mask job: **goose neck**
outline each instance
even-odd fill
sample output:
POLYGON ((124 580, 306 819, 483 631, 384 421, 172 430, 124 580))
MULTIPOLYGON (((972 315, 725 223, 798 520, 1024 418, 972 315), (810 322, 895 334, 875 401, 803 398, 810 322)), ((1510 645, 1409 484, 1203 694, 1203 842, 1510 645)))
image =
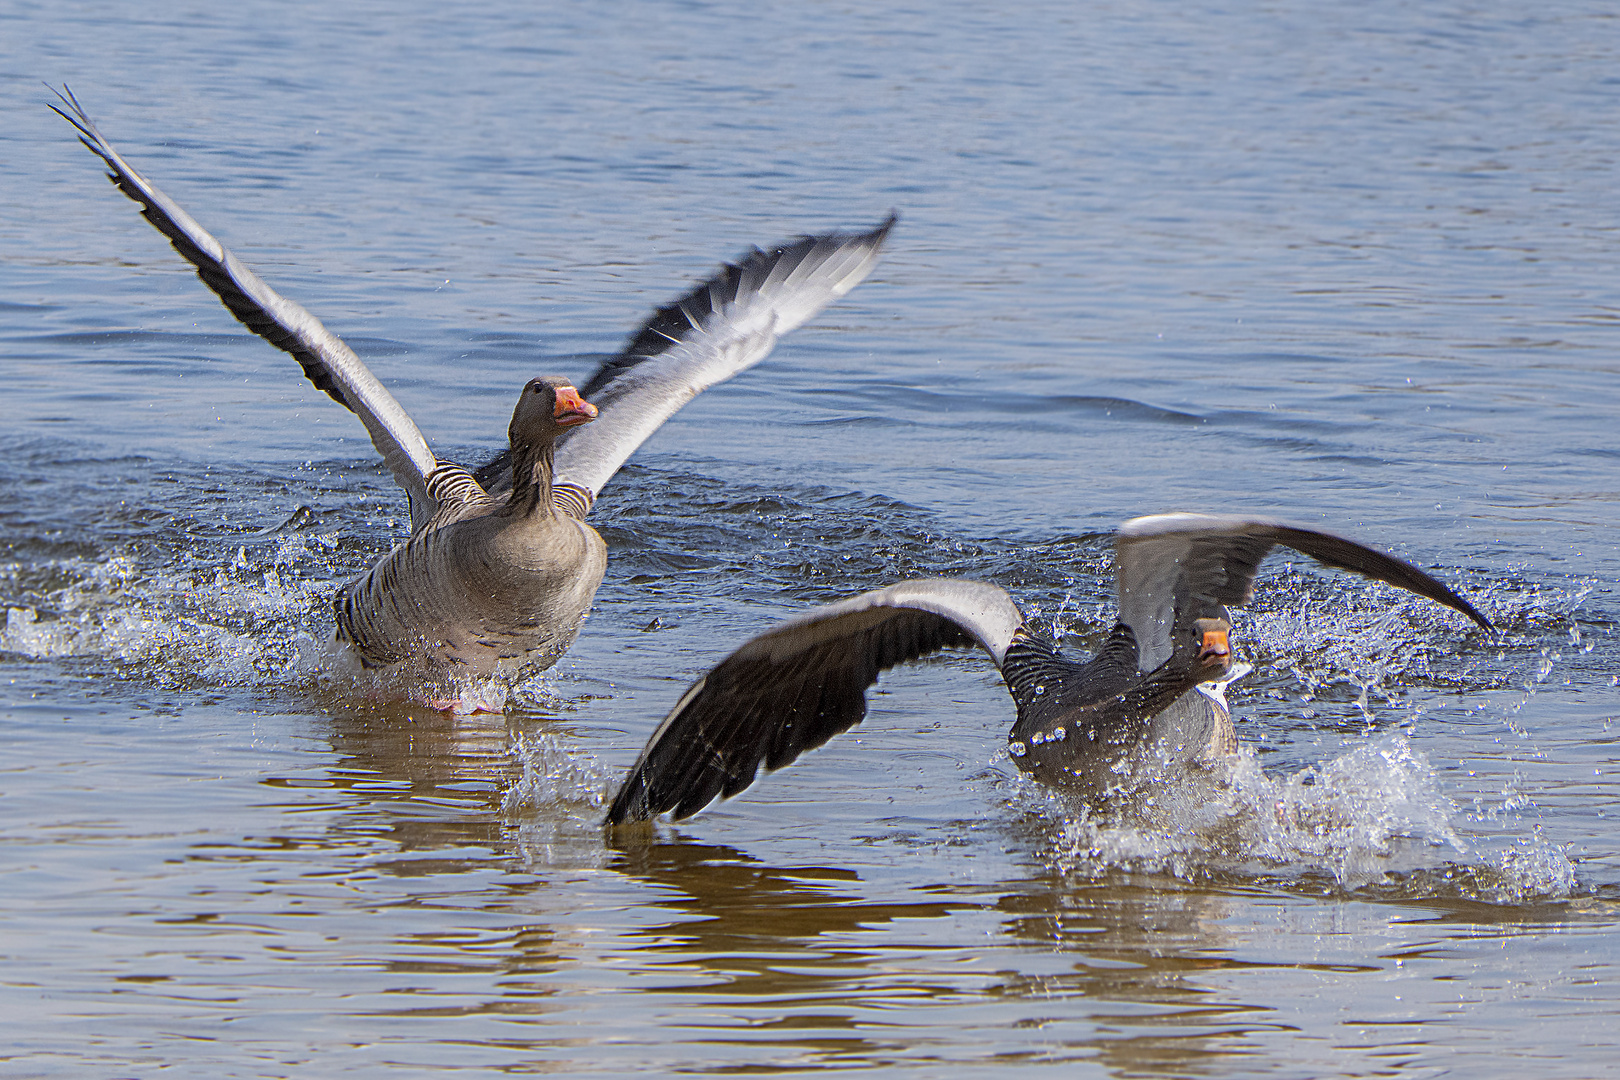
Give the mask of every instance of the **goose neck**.
POLYGON ((510 516, 555 516, 552 502, 554 443, 548 441, 537 444, 514 444, 512 448, 513 474, 512 495, 504 512, 510 516))

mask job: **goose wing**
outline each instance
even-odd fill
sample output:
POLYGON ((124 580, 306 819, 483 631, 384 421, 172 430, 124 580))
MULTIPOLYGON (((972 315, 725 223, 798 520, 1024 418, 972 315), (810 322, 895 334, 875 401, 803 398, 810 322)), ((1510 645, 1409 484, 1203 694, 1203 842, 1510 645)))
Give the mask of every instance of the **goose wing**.
POLYGON ((410 497, 413 525, 420 526, 436 509, 425 484, 438 462, 415 423, 349 347, 303 307, 275 292, 185 211, 125 161, 97 129, 68 87, 57 93, 64 107, 48 105, 76 128, 83 143, 106 163, 112 183, 142 207, 142 213, 196 269, 201 279, 245 327, 294 356, 313 384, 358 416, 394 476, 410 497))
POLYGON ((706 388, 731 377, 766 358, 781 336, 797 328, 833 301, 847 293, 870 273, 897 218, 893 214, 873 231, 806 236, 769 251, 754 250, 734 264, 725 265, 713 278, 655 313, 632 338, 623 353, 603 365, 582 388, 582 395, 601 410, 597 421, 571 431, 558 444, 555 462, 557 488, 581 491, 586 508, 621 465, 669 416, 706 388))
POLYGON ((1131 627, 1137 639, 1139 670, 1149 672, 1171 657, 1171 632, 1177 621, 1219 614, 1223 605, 1248 603, 1259 564, 1276 545, 1287 546, 1329 566, 1348 570, 1412 591, 1465 614, 1489 632, 1492 628, 1487 618, 1446 585, 1410 563, 1348 539, 1319 530, 1253 517, 1176 513, 1135 518, 1117 531, 1116 578, 1121 622, 1131 627))
POLYGON ((611 825, 673 811, 676 818, 691 816, 717 797, 731 797, 751 785, 761 764, 774 771, 863 720, 866 710, 865 692, 883 670, 949 646, 979 644, 1000 666, 1024 620, 1005 590, 993 585, 956 579, 925 579, 905 582, 810 611, 751 639, 690 687, 659 726, 615 796, 606 821, 611 825))

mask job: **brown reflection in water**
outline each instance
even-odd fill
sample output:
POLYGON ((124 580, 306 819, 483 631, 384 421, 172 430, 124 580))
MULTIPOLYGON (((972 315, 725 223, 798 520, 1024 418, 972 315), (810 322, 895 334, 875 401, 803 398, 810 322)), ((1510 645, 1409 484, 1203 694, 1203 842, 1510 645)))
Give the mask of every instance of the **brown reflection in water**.
MULTIPOLYGON (((389 895, 415 912, 366 963, 404 980, 360 1013, 391 1017, 481 1017, 528 1024, 499 1032, 503 1046, 543 1059, 571 1041, 667 1047, 666 1060, 714 1071, 917 1063, 1083 1063, 1119 1076, 1229 1075, 1236 1061, 1272 1062, 1296 1015, 1264 993, 1314 974, 1374 974, 1381 967, 1269 961, 1294 949, 1255 945, 1256 914, 1270 902, 1289 905, 1321 899, 1320 883, 1208 872, 1196 881, 1119 869, 1077 872, 1047 854, 1061 844, 1061 822, 1039 814, 936 825, 931 833, 1007 854, 993 878, 970 885, 907 882, 872 863, 872 847, 846 848, 863 869, 838 866, 836 846, 771 863, 732 847, 670 840, 668 831, 605 840, 600 831, 556 824, 578 818, 580 807, 540 801, 514 821, 502 798, 525 774, 514 740, 541 730, 570 738, 568 724, 538 715, 454 717, 424 709, 376 706, 333 710, 327 737, 337 757, 322 773, 347 799, 331 826, 334 842, 385 837, 396 853, 373 866, 398 879, 449 875, 440 883, 389 895), (1271 969, 1298 971, 1294 981, 1253 983, 1255 1005, 1239 998, 1227 973, 1271 969), (531 838, 536 830, 592 852, 590 858, 557 858, 531 838), (466 876, 493 867, 508 872, 498 883, 466 876)), ((1411 908, 1410 922, 1437 916, 1432 885, 1425 899, 1360 894, 1411 908)), ((1441 917, 1476 923, 1501 910, 1456 903, 1441 917)), ((290 786, 308 777, 266 781, 290 786)))
MULTIPOLYGON (((1058 870, 1032 865, 1029 878, 967 889, 946 885, 911 889, 912 901, 872 900, 871 886, 850 870, 819 866, 770 867, 730 847, 655 842, 621 846, 611 868, 651 885, 659 892, 659 917, 635 933, 641 962, 698 977, 711 1001, 748 1010, 746 1023, 713 1023, 708 1040, 809 1049, 824 1059, 916 1060, 917 1046, 882 1035, 885 1026, 940 1046, 951 1039, 936 1027, 974 1031, 968 1042, 1006 1043, 1003 1061, 1098 1061, 1120 1075, 1194 1075, 1230 1069, 1220 1061, 1259 1049, 1248 1036, 1287 1028, 1266 1019, 1271 1009, 1217 998, 1197 977, 1214 969, 1260 966, 1223 958, 1221 922, 1232 914, 1233 899, 1173 881, 1146 881, 1126 875, 1080 884, 1058 870), (976 912, 991 928, 912 929, 903 920, 973 919, 976 912), (928 1018, 900 1011, 951 1007, 928 1018)), ((687 995, 696 989, 690 977, 658 991, 687 995)))
POLYGON ((1085 879, 1045 865, 1020 890, 1003 896, 998 904, 1009 935, 1030 946, 1050 948, 1074 960, 1066 969, 1034 975, 1009 972, 1002 993, 1052 1003, 1035 1022, 1047 1022, 1065 1003, 1081 999, 1094 1003, 1093 1020, 1104 1027, 1100 1036, 1089 1041, 1100 1060, 1119 1076, 1228 1074, 1232 1058, 1252 1056, 1262 1049, 1257 1037, 1292 1029, 1270 1007, 1226 998, 1205 976, 1215 972, 1282 966, 1234 959, 1233 944, 1221 926, 1251 899, 1201 889, 1175 877, 1116 871, 1085 879))
POLYGON ((896 901, 870 899, 868 886, 850 869, 814 865, 772 866, 727 845, 632 841, 618 844, 610 868, 653 888, 657 896, 654 919, 626 936, 640 969, 669 976, 667 982, 647 987, 660 998, 691 999, 691 1014, 683 1023, 720 1060, 747 1055, 710 1071, 758 1071, 761 1054, 777 1053, 799 1065, 863 1065, 935 1058, 925 1050, 920 1059, 913 1038, 938 1045, 950 1040, 920 1032, 906 1011, 936 1005, 970 1006, 973 996, 947 962, 934 964, 929 953, 956 954, 955 942, 931 946, 892 932, 901 921, 945 919, 954 913, 982 908, 985 901, 971 897, 896 901))
MULTIPOLYGON (((333 703, 328 709, 327 741, 339 758, 323 770, 327 785, 342 789, 350 802, 330 828, 335 841, 354 836, 383 837, 398 850, 399 858, 371 864, 376 869, 410 877, 488 866, 491 859, 504 860, 514 855, 502 811, 503 795, 523 773, 523 763, 514 751, 516 736, 528 729, 547 724, 551 718, 525 713, 456 715, 406 703, 333 703), (479 849, 479 855, 456 854, 442 860, 426 857, 428 852, 479 849)), ((303 777, 265 779, 267 786, 298 786, 310 782, 303 777)))
MULTIPOLYGON (((661 895, 659 909, 701 917, 649 926, 642 933, 655 939, 650 951, 744 958, 751 975, 769 980, 781 975, 768 965, 780 961, 785 948, 800 956, 807 942, 826 935, 849 934, 886 925, 897 919, 936 919, 958 909, 982 906, 976 902, 881 902, 865 899, 860 876, 851 870, 820 866, 771 867, 731 847, 677 842, 617 846, 612 869, 655 887, 661 895)), ((861 950, 817 950, 815 956, 845 960, 865 953, 861 950)))

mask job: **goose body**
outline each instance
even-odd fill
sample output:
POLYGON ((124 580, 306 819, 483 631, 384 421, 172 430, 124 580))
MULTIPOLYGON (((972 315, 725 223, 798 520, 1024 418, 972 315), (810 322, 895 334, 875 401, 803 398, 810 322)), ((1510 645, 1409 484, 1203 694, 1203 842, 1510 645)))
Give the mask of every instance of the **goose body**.
POLYGON ((336 635, 371 666, 408 662, 420 670, 460 670, 488 674, 517 668, 550 666, 573 643, 605 572, 606 548, 601 536, 585 522, 559 508, 552 489, 554 446, 560 436, 598 414, 565 379, 534 379, 524 391, 511 424, 508 481, 500 495, 490 495, 459 466, 442 466, 430 480, 429 490, 438 508, 434 519, 335 596, 336 635))
POLYGON ((410 502, 412 535, 335 598, 336 636, 369 665, 410 663, 429 675, 454 670, 480 673, 550 666, 573 642, 604 574, 606 554, 602 538, 584 521, 602 487, 645 439, 695 394, 760 362, 778 341, 868 276, 895 221, 894 214, 871 231, 804 236, 767 251, 755 249, 659 311, 636 331, 625 350, 599 368, 580 393, 562 379, 537 379, 526 386, 515 410, 507 448, 476 471, 438 459, 409 415, 349 347, 303 307, 275 292, 177 204, 125 161, 66 88, 51 107, 74 126, 85 145, 106 163, 111 181, 132 199, 242 324, 294 357, 313 384, 357 416, 410 502))
POLYGON ((1330 533, 1246 516, 1167 514, 1134 519, 1120 528, 1116 540, 1117 622, 1099 653, 1086 660, 1071 659, 1030 630, 1012 597, 996 585, 958 579, 910 580, 807 612, 753 637, 691 686, 655 732, 616 794, 606 818, 611 825, 666 813, 681 819, 751 786, 760 767, 776 770, 864 719, 866 690, 885 669, 947 647, 978 645, 997 665, 1017 708, 1007 747, 1016 766, 1043 782, 1076 791, 1092 802, 1230 754, 1237 744, 1223 687, 1248 669, 1231 659, 1227 605, 1248 602, 1259 563, 1277 545, 1288 546, 1324 563, 1397 585, 1460 611, 1489 631, 1489 620, 1449 588, 1412 564, 1330 533))
POLYGON ((589 611, 607 564, 606 544, 589 524, 567 517, 509 523, 489 514, 416 536, 397 547, 365 575, 343 588, 334 599, 337 638, 351 646, 368 667, 407 662, 422 670, 461 670, 483 674, 551 666, 572 645, 589 611))

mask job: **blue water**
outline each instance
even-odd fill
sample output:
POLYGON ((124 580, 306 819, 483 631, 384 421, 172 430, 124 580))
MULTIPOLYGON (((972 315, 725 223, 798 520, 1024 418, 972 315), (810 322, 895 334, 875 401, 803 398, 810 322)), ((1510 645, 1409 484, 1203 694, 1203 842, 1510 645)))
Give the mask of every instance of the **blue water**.
POLYGON ((727 6, 129 5, 57 3, 1 11, 0 450, 0 1071, 19 1076, 387 1076, 458 1070, 576 1074, 891 1069, 917 1075, 1282 1076, 1602 1075, 1617 1053, 1617 551, 1620 219, 1617 20, 1601 6, 1314 5, 727 6), (355 346, 445 456, 470 458, 500 442, 517 388, 536 374, 585 375, 654 308, 750 245, 902 215, 878 271, 754 370, 699 397, 638 452, 592 512, 611 553, 596 611, 570 656, 491 715, 436 714, 344 673, 326 653, 328 596, 403 535, 405 507, 357 423, 230 318, 45 105, 44 81, 70 83, 110 140, 242 258, 355 346), (1255 672, 1232 694, 1245 751, 1208 802, 1131 820, 1092 817, 1020 778, 1002 751, 1012 705, 982 657, 952 654, 884 679, 865 724, 731 801, 635 844, 604 840, 601 803, 686 683, 776 617, 910 575, 993 579, 1082 651, 1109 627, 1110 531, 1126 517, 1167 509, 1260 511, 1349 533, 1433 568, 1503 628, 1493 643, 1437 607, 1276 555, 1236 635, 1255 672))

